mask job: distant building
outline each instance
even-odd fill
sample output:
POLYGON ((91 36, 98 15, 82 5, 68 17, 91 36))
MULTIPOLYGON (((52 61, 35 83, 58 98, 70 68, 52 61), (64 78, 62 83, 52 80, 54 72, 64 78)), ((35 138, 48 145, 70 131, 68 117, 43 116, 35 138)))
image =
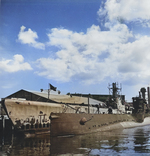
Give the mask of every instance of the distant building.
MULTIPOLYGON (((88 94, 74 93, 70 93, 73 97, 74 96, 88 97, 89 97, 96 100, 104 102, 106 102, 106 101, 109 97, 111 95, 107 94, 109 95, 95 94, 88 94)), ((123 101, 125 101, 125 95, 121 95, 123 101)), ((68 94, 69 94, 69 93, 68 93, 68 94)))
POLYGON ((49 94, 49 96, 47 92, 43 92, 31 91, 21 89, 21 90, 18 91, 4 98, 4 99, 19 98, 30 101, 48 102, 54 103, 58 103, 73 104, 83 104, 87 105, 89 101, 89 105, 90 104, 93 105, 99 104, 104 102, 101 101, 93 98, 94 97, 89 97, 89 99, 88 101, 88 96, 81 96, 83 97, 79 96, 75 95, 76 96, 69 95, 53 94, 49 94))

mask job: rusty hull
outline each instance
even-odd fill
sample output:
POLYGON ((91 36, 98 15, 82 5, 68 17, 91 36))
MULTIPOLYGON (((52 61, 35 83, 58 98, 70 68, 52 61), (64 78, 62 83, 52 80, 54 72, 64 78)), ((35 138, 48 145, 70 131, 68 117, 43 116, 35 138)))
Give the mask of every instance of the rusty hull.
MULTIPOLYGON (((65 105, 61 104, 51 103, 32 101, 21 100, 15 99, 5 99, 4 103, 7 114, 10 119, 11 120, 14 127, 17 132, 20 132, 28 134, 29 133, 39 134, 44 133, 49 133, 50 129, 50 121, 49 117, 51 112, 58 112, 60 113, 64 111, 65 107, 65 105)), ((74 112, 76 111, 72 109, 68 109, 65 111, 70 112, 74 112)))
POLYGON ((51 113, 50 119, 51 117, 50 132, 50 136, 58 136, 71 135, 75 135, 91 133, 102 131, 107 131, 115 129, 129 128, 132 127, 141 126, 150 124, 150 117, 149 117, 142 123, 138 123, 135 118, 135 117, 130 114, 88 114, 84 113, 80 114, 60 113, 51 113))
MULTIPOLYGON (((20 132, 28 135, 32 134, 36 134, 49 133, 50 129, 50 121, 49 117, 52 112, 55 113, 76 113, 78 109, 78 111, 87 112, 87 107, 78 105, 68 106, 64 104, 53 103, 43 102, 33 101, 29 101, 22 99, 6 99, 3 101, 3 105, 8 116, 10 120, 11 120, 16 132, 20 132)), ((96 108, 92 108, 91 111, 95 112, 97 110, 96 108)))

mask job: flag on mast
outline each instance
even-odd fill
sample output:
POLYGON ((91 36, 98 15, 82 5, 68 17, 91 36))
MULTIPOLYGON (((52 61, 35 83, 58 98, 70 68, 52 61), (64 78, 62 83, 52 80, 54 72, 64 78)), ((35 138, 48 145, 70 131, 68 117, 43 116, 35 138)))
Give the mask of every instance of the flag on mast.
POLYGON ((54 85, 49 84, 51 90, 56 91, 57 87, 52 86, 54 85))

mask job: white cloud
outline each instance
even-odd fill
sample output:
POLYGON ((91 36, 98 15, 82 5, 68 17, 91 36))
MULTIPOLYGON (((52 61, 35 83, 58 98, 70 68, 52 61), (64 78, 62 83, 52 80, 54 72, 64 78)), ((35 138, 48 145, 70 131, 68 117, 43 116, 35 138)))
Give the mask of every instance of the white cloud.
POLYGON ((8 61, 8 59, 4 59, 0 60, 0 72, 7 72, 11 73, 16 72, 23 70, 23 71, 26 70, 32 70, 32 69, 29 63, 25 62, 24 63, 24 59, 22 55, 17 54, 13 56, 13 59, 9 59, 8 61))
POLYGON ((148 24, 150 16, 149 9, 149 1, 143 0, 145 1, 133 0, 129 1, 123 0, 107 0, 105 4, 104 3, 104 8, 100 8, 99 13, 100 17, 107 16, 108 20, 104 25, 108 29, 103 32, 99 26, 93 25, 89 28, 88 28, 86 33, 80 32, 80 33, 61 28, 60 29, 56 28, 51 29, 51 31, 48 35, 49 39, 48 46, 55 46, 59 48, 54 57, 46 58, 41 58, 37 60, 38 65, 40 70, 37 73, 42 76, 59 81, 65 82, 77 80, 81 82, 90 83, 97 83, 101 82, 106 79, 113 81, 120 81, 120 82, 132 85, 143 83, 148 84, 150 77, 150 72, 149 68, 150 64, 150 55, 149 50, 150 36, 141 34, 133 34, 133 32, 129 30, 128 25, 119 23, 118 20, 122 19, 130 22, 138 20, 148 24))
POLYGON ((38 64, 41 69, 38 73, 40 75, 52 79, 65 82, 66 81, 75 80, 79 79, 85 82, 90 83, 101 81, 106 77, 112 75, 116 75, 116 68, 111 57, 115 55, 115 51, 120 44, 125 44, 132 35, 129 31, 126 25, 121 24, 117 24, 108 31, 101 31, 99 26, 92 25, 91 27, 87 29, 87 34, 81 33, 73 32, 66 29, 59 29, 55 28, 51 30, 52 31, 48 35, 50 41, 47 45, 60 47, 60 50, 56 54, 56 58, 42 58, 37 60, 38 64))
POLYGON ((101 19, 102 16, 108 17, 107 18, 111 21, 118 19, 116 20, 136 21, 140 21, 146 23, 144 24, 150 25, 150 1, 148 0, 128 0, 130 1, 124 0, 107 0, 103 7, 100 8, 98 12, 98 13, 101 19))
POLYGON ((23 44, 28 44, 33 47, 39 49, 43 49, 44 50, 45 49, 45 45, 42 43, 36 41, 37 38, 38 40, 38 36, 37 33, 33 31, 29 28, 28 31, 25 31, 26 27, 25 26, 21 26, 20 31, 18 35, 18 41, 19 41, 23 44))
POLYGON ((150 64, 150 56, 149 49, 150 37, 148 36, 144 36, 132 43, 129 43, 125 44, 120 47, 120 52, 122 52, 119 57, 119 54, 118 56, 120 59, 118 66, 118 71, 122 76, 123 74, 123 79, 129 80, 132 77, 141 81, 145 81, 148 82, 150 78, 150 72, 149 68, 150 64))

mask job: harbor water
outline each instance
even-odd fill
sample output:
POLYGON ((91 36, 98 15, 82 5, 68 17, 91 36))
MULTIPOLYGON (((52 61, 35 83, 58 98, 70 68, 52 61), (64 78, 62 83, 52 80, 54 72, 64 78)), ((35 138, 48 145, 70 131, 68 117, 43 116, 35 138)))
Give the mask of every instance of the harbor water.
POLYGON ((129 155, 136 156, 149 156, 150 154, 150 125, 148 126, 138 127, 134 128, 119 130, 112 131, 108 132, 102 132, 91 134, 75 136, 55 137, 50 137, 50 135, 41 135, 34 137, 27 138, 14 136, 10 133, 8 133, 0 137, 0 156, 51 156, 49 155, 56 156, 66 156, 64 155, 71 156, 82 156, 86 155, 95 156, 127 156, 125 155, 131 156, 129 155))

